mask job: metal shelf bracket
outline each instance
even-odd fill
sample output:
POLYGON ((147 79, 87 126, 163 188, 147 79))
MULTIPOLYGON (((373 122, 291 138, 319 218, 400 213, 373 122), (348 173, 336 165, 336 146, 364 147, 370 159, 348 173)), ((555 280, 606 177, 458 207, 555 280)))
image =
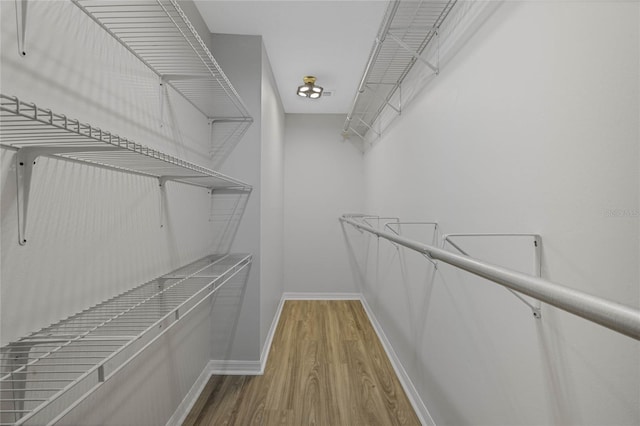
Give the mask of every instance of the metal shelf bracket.
MULTIPOLYGON (((402 110, 402 104, 397 107, 390 102, 390 99, 384 97, 379 94, 377 90, 373 89, 370 84, 365 84, 365 88, 372 90, 373 96, 387 106, 394 110, 397 114, 401 114, 402 110)), ((371 129, 371 126, 366 123, 361 119, 359 118, 360 122, 364 123, 367 127, 371 129)), ((376 83, 379 86, 384 84, 382 83, 376 83)))
POLYGON ((72 0, 72 2, 158 76, 160 80, 160 127, 165 126, 162 108, 166 107, 170 87, 203 114, 205 118, 220 117, 231 119, 219 134, 222 141, 217 144, 225 147, 220 151, 226 155, 244 134, 253 121, 246 106, 235 89, 182 9, 178 0, 161 0, 138 2, 102 2, 90 0, 72 0))
MULTIPOLYGON (((497 233, 476 233, 472 234, 447 234, 442 237, 442 249, 448 243, 464 256, 471 256, 457 244, 450 239, 453 237, 473 237, 477 236, 492 237, 532 237, 534 245, 534 264, 536 276, 541 278, 541 253, 542 237, 538 234, 497 233)), ((532 310, 533 317, 537 319, 542 319, 541 305, 540 300, 532 303, 527 300, 514 290, 507 288, 505 289, 510 292, 532 310)))
MULTIPOLYGON (((208 117, 207 117, 208 123, 210 127, 209 138, 210 136, 210 156, 214 159, 219 156, 221 147, 226 147, 234 140, 238 142, 253 122, 253 117, 244 118, 208 117), (216 141, 216 136, 214 130, 217 124, 232 124, 234 123, 240 123, 230 132, 223 137, 221 141, 216 141), (245 126, 241 123, 246 123, 245 126)), ((227 157, 224 155, 218 160, 222 161, 227 157)))
POLYGON ((96 147, 44 147, 32 146, 18 149, 16 156, 17 205, 18 215, 18 241, 20 245, 25 245, 27 241, 26 237, 28 210, 32 177, 33 171, 33 167, 36 163, 37 158, 41 156, 47 156, 59 154, 79 152, 112 151, 117 150, 118 148, 106 146, 96 147))
MULTIPOLYGON (((365 137, 355 129, 353 127, 349 126, 348 129, 349 130, 353 131, 355 134, 363 140, 365 140, 365 137)), ((347 132, 344 132, 345 136, 348 134, 348 130, 347 132)))
MULTIPOLYGON (((190 184, 192 183, 181 181, 183 179, 191 179, 206 178, 206 176, 188 176, 161 176, 158 178, 159 182, 160 192, 160 228, 163 228, 165 223, 167 206, 166 183, 169 181, 179 181, 186 184, 190 184)), ((193 184, 195 186, 199 186, 201 185, 193 184)))
POLYGON ((24 245, 27 240, 26 236, 30 191, 35 161, 40 156, 50 156, 64 160, 120 172, 160 179, 160 185, 163 189, 167 180, 174 180, 181 183, 206 188, 238 188, 246 190, 251 189, 250 185, 217 172, 144 146, 122 137, 67 117, 31 103, 22 102, 18 98, 0 94, 0 129, 2 133, 1 145, 16 150, 16 166, 18 233, 19 244, 24 245))
MULTIPOLYGON (((375 133, 376 133, 377 136, 380 137, 380 133, 378 132, 372 127, 367 123, 360 118, 358 116, 358 120, 366 126, 367 128, 375 133)), ((389 106, 391 106, 395 111, 395 108, 389 104, 389 106)), ((397 110, 396 110, 399 114, 401 112, 397 110)))
MULTIPOLYGON (((388 36, 401 47, 410 54, 412 55, 414 59, 418 60, 424 64, 432 70, 437 76, 439 73, 439 64, 435 65, 432 64, 423 57, 417 52, 410 47, 398 37, 389 31, 388 36)), ((439 33, 435 32, 436 36, 439 33)))

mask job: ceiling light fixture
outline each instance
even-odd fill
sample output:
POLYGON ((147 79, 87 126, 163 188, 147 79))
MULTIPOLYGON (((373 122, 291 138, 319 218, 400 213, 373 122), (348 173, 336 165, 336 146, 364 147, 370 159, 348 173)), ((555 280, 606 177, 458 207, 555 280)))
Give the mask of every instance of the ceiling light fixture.
POLYGON ((297 95, 303 97, 307 97, 313 99, 319 98, 322 94, 323 88, 315 85, 316 77, 312 76, 305 76, 303 79, 304 85, 299 86, 297 90, 297 95))

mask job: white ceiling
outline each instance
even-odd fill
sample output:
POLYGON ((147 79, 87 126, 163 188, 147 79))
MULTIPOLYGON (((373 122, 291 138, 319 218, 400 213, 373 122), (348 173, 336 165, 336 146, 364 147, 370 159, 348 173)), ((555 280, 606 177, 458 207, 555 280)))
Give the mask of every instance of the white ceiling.
POLYGON ((387 6, 387 0, 256 0, 252 1, 238 0, 195 0, 196 5, 212 33, 261 35, 269 58, 284 107, 286 113, 348 113, 359 83, 377 32, 387 6), (317 84, 333 95, 315 100, 299 97, 295 93, 305 75, 317 76, 317 84))

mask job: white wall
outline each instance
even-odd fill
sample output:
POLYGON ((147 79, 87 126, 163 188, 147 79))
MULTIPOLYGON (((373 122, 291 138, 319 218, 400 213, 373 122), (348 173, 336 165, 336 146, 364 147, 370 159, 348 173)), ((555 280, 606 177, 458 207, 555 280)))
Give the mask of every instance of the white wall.
MULTIPOLYGON (((231 252, 246 252, 254 255, 251 271, 240 310, 237 326, 231 343, 213 347, 212 358, 218 360, 224 359, 239 360, 258 360, 260 356, 260 289, 262 265, 261 246, 261 221, 260 217, 261 201, 263 196, 261 178, 261 124, 262 38, 257 36, 213 34, 211 38, 213 51, 219 64, 240 95, 253 118, 254 122, 220 169, 224 173, 245 181, 254 187, 245 211, 243 219, 231 248, 231 252)), ((214 316, 213 321, 218 321, 214 316)))
POLYGON ((350 142, 344 141, 340 133, 345 119, 344 115, 324 114, 287 114, 285 136, 285 223, 284 227, 285 267, 285 292, 351 292, 355 291, 342 231, 338 217, 345 212, 358 212, 362 210, 364 181, 362 154, 350 142))
MULTIPOLYGON (((210 221, 211 198, 206 189, 171 183, 167 185, 167 224, 160 229, 160 192, 157 180, 53 159, 41 159, 36 163, 30 204, 27 246, 18 246, 16 204, 15 151, 0 147, 0 180, 1 249, 0 282, 0 336, 3 344, 50 324, 210 253, 217 247, 213 238, 215 223, 210 221)), ((1 88, 2 92, 105 129, 145 145, 205 166, 209 166, 209 127, 206 118, 179 95, 170 91, 164 110, 164 125, 160 128, 159 78, 73 4, 67 1, 28 2, 27 57, 17 56, 14 1, 1 3, 1 88)), ((125 373, 137 389, 117 394, 112 381, 100 391, 115 397, 99 401, 103 410, 92 409, 92 421, 103 424, 122 424, 127 417, 137 424, 160 424, 167 420, 206 363, 212 331, 206 308, 193 321, 183 325, 156 345, 153 358, 142 360, 138 376, 125 373), (144 377, 154 374, 158 382, 144 377), (119 416, 111 415, 115 406, 119 416)))
POLYGON ((254 122, 241 141, 222 166, 222 171, 251 183, 253 191, 231 250, 237 252, 249 252, 255 254, 251 273, 240 311, 240 315, 229 351, 226 344, 213 348, 213 360, 256 361, 261 359, 264 344, 282 294, 283 284, 283 231, 284 113, 261 36, 213 34, 212 45, 219 63, 242 98, 254 118, 254 122))
MULTIPOLYGON (((636 307, 640 307, 638 210, 639 184, 640 15, 637 2, 504 2, 460 52, 375 143, 365 156, 366 212, 414 220, 438 220, 442 232, 537 232, 543 236, 543 276, 568 286, 636 307), (617 209, 630 213, 615 218, 617 209)), ((640 424, 640 343, 545 305, 541 322, 534 320, 529 309, 514 298, 502 298, 492 284, 473 279, 442 264, 435 273, 411 260, 406 262, 385 245, 377 254, 377 244, 349 229, 356 277, 362 271, 361 287, 436 424, 640 424)), ((482 255, 501 262, 499 253, 490 249, 482 255)))
POLYGON ((262 348, 261 359, 265 356, 268 349, 265 345, 267 336, 283 292, 284 284, 284 178, 285 152, 284 143, 285 115, 267 53, 263 45, 262 49, 261 122, 261 184, 263 195, 261 199, 261 228, 262 234, 260 252, 262 257, 261 286, 261 293, 260 344, 262 348))

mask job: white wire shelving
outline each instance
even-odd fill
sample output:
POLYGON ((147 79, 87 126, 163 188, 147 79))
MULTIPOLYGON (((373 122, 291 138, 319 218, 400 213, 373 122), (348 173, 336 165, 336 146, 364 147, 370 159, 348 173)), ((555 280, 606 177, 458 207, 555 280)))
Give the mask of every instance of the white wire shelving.
POLYGON ((146 283, 0 348, 0 425, 41 425, 54 423, 129 363, 177 323, 186 317, 225 284, 235 279, 243 280, 242 270, 247 272, 253 256, 246 254, 208 256, 168 274, 146 283))
POLYGON ((437 74, 439 70, 437 46, 439 29, 458 0, 395 0, 390 2, 377 35, 350 111, 344 124, 343 135, 355 134, 364 139, 369 130, 379 133, 374 128, 377 119, 386 108, 390 108, 398 114, 402 112, 401 95, 399 96, 400 102, 392 102, 403 82, 415 64, 419 61, 437 74), (433 47, 434 55, 425 55, 433 47))
POLYGON ((208 118, 212 127, 211 153, 215 165, 219 165, 247 130, 253 120, 241 98, 176 0, 145 0, 121 1, 71 0, 85 13, 153 71, 158 76, 161 93, 164 97, 164 85, 171 86, 208 118))
POLYGON ((120 171, 158 178, 160 188, 164 189, 167 180, 212 189, 228 189, 247 192, 251 191, 251 186, 243 182, 206 168, 141 145, 122 137, 51 111, 6 95, 0 94, 0 145, 16 149, 16 167, 18 190, 19 243, 23 245, 26 241, 26 226, 32 173, 38 156, 50 156, 120 171))

